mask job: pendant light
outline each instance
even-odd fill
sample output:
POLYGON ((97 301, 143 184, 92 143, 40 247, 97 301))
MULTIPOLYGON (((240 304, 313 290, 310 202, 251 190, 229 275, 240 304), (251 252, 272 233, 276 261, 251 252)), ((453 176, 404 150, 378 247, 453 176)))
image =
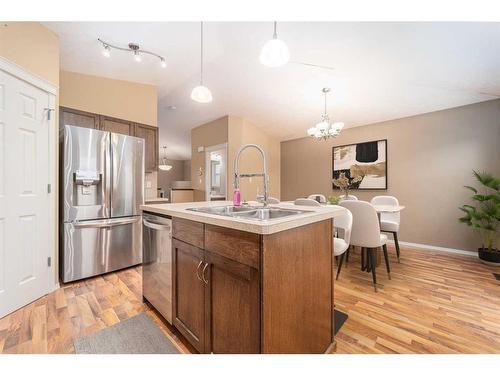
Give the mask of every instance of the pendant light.
POLYGON ((172 165, 169 165, 167 160, 167 156, 166 152, 167 146, 163 146, 164 155, 160 162, 159 169, 163 171, 168 171, 172 169, 172 165))
POLYGON ((200 46, 201 44, 200 63, 200 85, 194 87, 191 93, 191 99, 197 102, 202 103, 208 103, 212 102, 212 93, 207 87, 203 85, 203 22, 201 22, 201 41, 200 46))
POLYGON ((269 67, 278 67, 282 66, 287 63, 290 59, 290 54, 287 46, 282 40, 278 39, 277 34, 277 22, 274 22, 274 28, 273 39, 266 42, 261 51, 259 59, 262 64, 269 67))
POLYGON ((322 116, 321 121, 313 127, 312 127, 307 130, 307 134, 312 137, 319 140, 319 139, 326 140, 337 137, 340 133, 344 126, 344 123, 340 122, 335 122, 332 124, 329 117, 327 113, 327 95, 331 90, 328 88, 323 88, 322 91, 325 97, 324 104, 324 112, 322 116))

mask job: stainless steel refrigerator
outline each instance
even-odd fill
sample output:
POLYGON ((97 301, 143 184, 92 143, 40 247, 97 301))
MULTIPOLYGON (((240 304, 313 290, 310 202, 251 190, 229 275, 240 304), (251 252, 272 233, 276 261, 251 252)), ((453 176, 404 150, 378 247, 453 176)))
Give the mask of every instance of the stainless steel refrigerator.
POLYGON ((141 213, 139 206, 144 202, 144 139, 98 130, 65 125, 61 130, 60 201, 60 275, 63 282, 68 282, 101 274, 141 263, 142 257, 141 213))

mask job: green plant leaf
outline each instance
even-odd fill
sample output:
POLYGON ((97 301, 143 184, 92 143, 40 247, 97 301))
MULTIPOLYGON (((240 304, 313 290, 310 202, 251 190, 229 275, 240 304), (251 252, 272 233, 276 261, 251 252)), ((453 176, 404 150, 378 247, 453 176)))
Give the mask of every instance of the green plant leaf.
POLYGON ((477 189, 473 188, 475 187, 469 186, 463 186, 466 188, 477 194, 478 193, 477 189))

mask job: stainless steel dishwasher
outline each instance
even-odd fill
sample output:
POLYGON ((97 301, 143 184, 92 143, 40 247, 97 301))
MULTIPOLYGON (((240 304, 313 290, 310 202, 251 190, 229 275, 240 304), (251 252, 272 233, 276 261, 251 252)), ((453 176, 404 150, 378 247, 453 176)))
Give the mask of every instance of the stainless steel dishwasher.
POLYGON ((147 213, 143 213, 143 298, 153 305, 169 323, 172 323, 172 267, 171 218, 166 216, 147 213))

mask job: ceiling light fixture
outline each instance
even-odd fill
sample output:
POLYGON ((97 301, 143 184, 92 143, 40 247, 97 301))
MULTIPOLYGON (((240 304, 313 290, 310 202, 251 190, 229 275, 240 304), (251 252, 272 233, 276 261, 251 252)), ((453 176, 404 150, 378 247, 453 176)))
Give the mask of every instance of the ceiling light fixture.
POLYGON ((109 58, 110 56, 110 48, 109 46, 104 44, 103 46, 103 50, 102 52, 103 56, 109 58))
POLYGON ((194 87, 191 93, 191 100, 201 103, 209 103, 213 100, 211 91, 207 87, 203 85, 203 22, 201 22, 201 35, 200 39, 201 41, 200 46, 201 44, 200 63, 200 85, 194 87))
POLYGON ((167 146, 163 146, 164 155, 159 165, 159 169, 163 171, 168 171, 172 169, 172 165, 169 165, 167 160, 167 156, 166 152, 167 146))
POLYGON ((318 139, 327 140, 331 138, 336 138, 340 133, 344 126, 344 122, 335 122, 332 124, 329 117, 327 113, 327 95, 331 90, 328 88, 323 88, 322 91, 325 97, 324 104, 324 112, 321 121, 313 127, 312 127, 307 130, 307 134, 313 138, 318 139))
POLYGON ((142 61, 142 56, 145 54, 153 56, 160 60, 160 65, 163 69, 168 66, 164 57, 155 53, 141 49, 139 45, 134 43, 129 43, 127 48, 113 45, 99 38, 98 37, 98 41, 102 44, 103 49, 102 53, 105 57, 109 58, 111 54, 111 49, 114 49, 122 51, 131 52, 133 53, 134 59, 137 63, 142 61))
POLYGON ((261 51, 259 59, 262 64, 269 67, 279 67, 285 65, 290 59, 290 54, 287 46, 282 40, 278 39, 277 34, 277 22, 274 22, 274 26, 273 39, 266 42, 261 51))

